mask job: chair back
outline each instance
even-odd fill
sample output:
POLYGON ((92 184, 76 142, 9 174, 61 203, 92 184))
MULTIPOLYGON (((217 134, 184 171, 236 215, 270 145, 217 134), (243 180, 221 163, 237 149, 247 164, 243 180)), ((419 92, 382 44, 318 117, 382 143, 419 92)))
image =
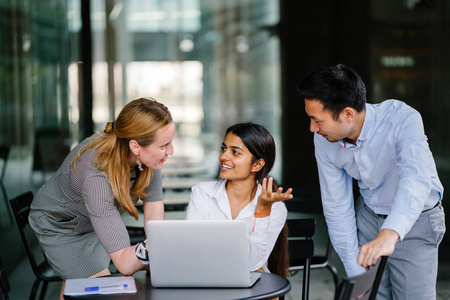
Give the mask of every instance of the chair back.
POLYGON ((29 260, 34 274, 37 277, 33 285, 30 295, 30 299, 34 299, 35 297, 41 282, 43 282, 40 294, 40 299, 44 299, 48 282, 62 281, 61 277, 59 276, 49 264, 45 256, 43 260, 38 264, 32 248, 29 237, 27 234, 31 229, 29 223, 28 218, 30 211, 30 207, 34 197, 32 192, 29 191, 10 200, 10 202, 17 225, 29 260))
MULTIPOLYGON (((298 218, 306 219, 309 218, 315 219, 316 223, 315 228, 317 231, 320 227, 320 234, 317 238, 313 236, 315 250, 314 255, 311 259, 311 269, 319 269, 324 268, 328 270, 332 276, 334 285, 337 286, 339 275, 337 269, 331 262, 331 256, 333 255, 334 251, 333 247, 329 238, 325 219, 323 215, 323 210, 320 198, 320 188, 315 188, 300 186, 290 186, 296 191, 293 199, 285 202, 286 207, 291 215, 298 215, 298 218), (321 248, 321 252, 316 250, 321 248), (324 253, 322 249, 327 249, 324 253)), ((301 270, 301 266, 294 269, 297 270, 301 270)))
POLYGON ((360 275, 352 277, 346 277, 342 279, 339 283, 337 287, 335 296, 335 300, 347 300, 354 299, 359 296, 364 295, 362 297, 357 299, 364 300, 368 299, 372 300, 376 299, 376 297, 381 280, 388 257, 384 256, 380 258, 378 263, 368 271, 360 275))
POLYGON ((314 254, 314 242, 312 238, 315 233, 315 227, 316 223, 314 219, 287 219, 288 233, 288 240, 290 264, 289 270, 292 271, 303 269, 303 275, 302 298, 303 300, 307 300, 309 297, 309 287, 311 263, 311 259, 314 254))
POLYGON ((31 244, 26 232, 26 228, 29 227, 29 223, 28 218, 30 211, 30 206, 33 199, 33 192, 29 191, 10 200, 10 202, 17 225, 28 257, 33 271, 37 277, 41 278, 42 277, 38 269, 38 265, 34 254, 32 250, 31 244))
POLYGON ((6 273, 3 269, 3 263, 1 257, 0 258, 0 300, 8 300, 9 298, 10 287, 8 278, 6 273))
POLYGON ((303 261, 304 259, 312 257, 314 254, 314 242, 312 239, 315 233, 315 224, 316 224, 314 219, 287 219, 288 230, 289 254, 291 265, 290 269, 294 269, 296 267, 291 264, 293 263, 295 264, 298 260, 303 261))

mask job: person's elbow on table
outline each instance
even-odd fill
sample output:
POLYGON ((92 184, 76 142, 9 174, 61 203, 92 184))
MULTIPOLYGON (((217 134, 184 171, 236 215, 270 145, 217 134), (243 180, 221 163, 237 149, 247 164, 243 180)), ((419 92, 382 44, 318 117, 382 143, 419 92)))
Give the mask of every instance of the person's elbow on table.
POLYGON ((136 272, 144 268, 144 266, 137 258, 135 254, 135 245, 111 253, 109 254, 115 266, 120 273, 126 276, 131 276, 136 272))

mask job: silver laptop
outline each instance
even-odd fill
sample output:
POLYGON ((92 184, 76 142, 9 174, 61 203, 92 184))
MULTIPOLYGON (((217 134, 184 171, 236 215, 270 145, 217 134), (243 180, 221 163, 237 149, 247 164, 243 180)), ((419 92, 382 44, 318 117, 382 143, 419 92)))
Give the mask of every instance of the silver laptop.
POLYGON ((250 287, 259 279, 260 272, 249 272, 247 225, 244 221, 210 220, 165 220, 161 221, 147 221, 146 226, 150 263, 150 276, 153 287, 250 287))

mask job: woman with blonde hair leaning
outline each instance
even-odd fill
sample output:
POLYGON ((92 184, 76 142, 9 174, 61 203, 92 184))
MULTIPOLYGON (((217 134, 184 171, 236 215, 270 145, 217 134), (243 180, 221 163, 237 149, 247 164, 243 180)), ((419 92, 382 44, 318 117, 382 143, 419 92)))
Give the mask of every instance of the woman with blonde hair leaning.
MULTIPOLYGON (((107 123, 103 133, 97 133, 85 140, 71 151, 55 174, 37 192, 31 205, 29 221, 50 264, 63 279, 96 277, 110 274, 108 267, 111 260, 121 274, 130 275, 144 267, 148 262, 145 241, 131 246, 127 230, 121 218, 121 213, 125 211, 137 219, 138 215, 135 205, 139 198, 143 200, 144 221, 152 219, 164 219, 164 211, 161 178, 161 169, 168 156, 173 154, 172 142, 175 132, 175 126, 167 107, 151 98, 142 98, 132 101, 124 107, 115 121, 107 123)), ((62 297, 64 282, 59 296, 62 297)))
POLYGON ((288 266, 287 231, 286 223, 287 211, 283 201, 293 198, 291 187, 284 192, 282 187, 277 187, 272 178, 268 176, 274 164, 276 151, 273 137, 263 126, 252 123, 240 123, 232 126, 227 129, 219 157, 221 178, 217 181, 203 182, 195 185, 192 189, 188 206, 186 219, 193 220, 245 220, 248 224, 249 252, 250 271, 260 271, 271 272, 286 278, 288 266))

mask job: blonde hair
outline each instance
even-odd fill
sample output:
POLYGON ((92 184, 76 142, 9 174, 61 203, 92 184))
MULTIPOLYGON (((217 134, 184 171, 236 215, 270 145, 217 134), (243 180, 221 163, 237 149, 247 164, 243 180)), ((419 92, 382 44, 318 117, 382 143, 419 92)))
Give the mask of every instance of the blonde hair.
POLYGON ((78 153, 71 162, 70 166, 76 170, 76 162, 82 153, 90 149, 95 149, 97 152, 95 162, 100 170, 105 173, 110 184, 115 198, 122 209, 126 210, 128 213, 138 219, 137 209, 133 203, 131 197, 137 197, 143 199, 149 195, 144 191, 149 184, 153 174, 153 170, 143 165, 144 170, 140 172, 130 192, 130 173, 129 156, 131 152, 129 145, 129 140, 134 140, 144 147, 149 145, 155 141, 158 130, 172 122, 172 117, 167 107, 152 98, 140 98, 130 102, 123 108, 115 121, 107 123, 104 130, 104 134, 100 133, 97 137, 91 139, 91 142, 80 149, 78 153))

